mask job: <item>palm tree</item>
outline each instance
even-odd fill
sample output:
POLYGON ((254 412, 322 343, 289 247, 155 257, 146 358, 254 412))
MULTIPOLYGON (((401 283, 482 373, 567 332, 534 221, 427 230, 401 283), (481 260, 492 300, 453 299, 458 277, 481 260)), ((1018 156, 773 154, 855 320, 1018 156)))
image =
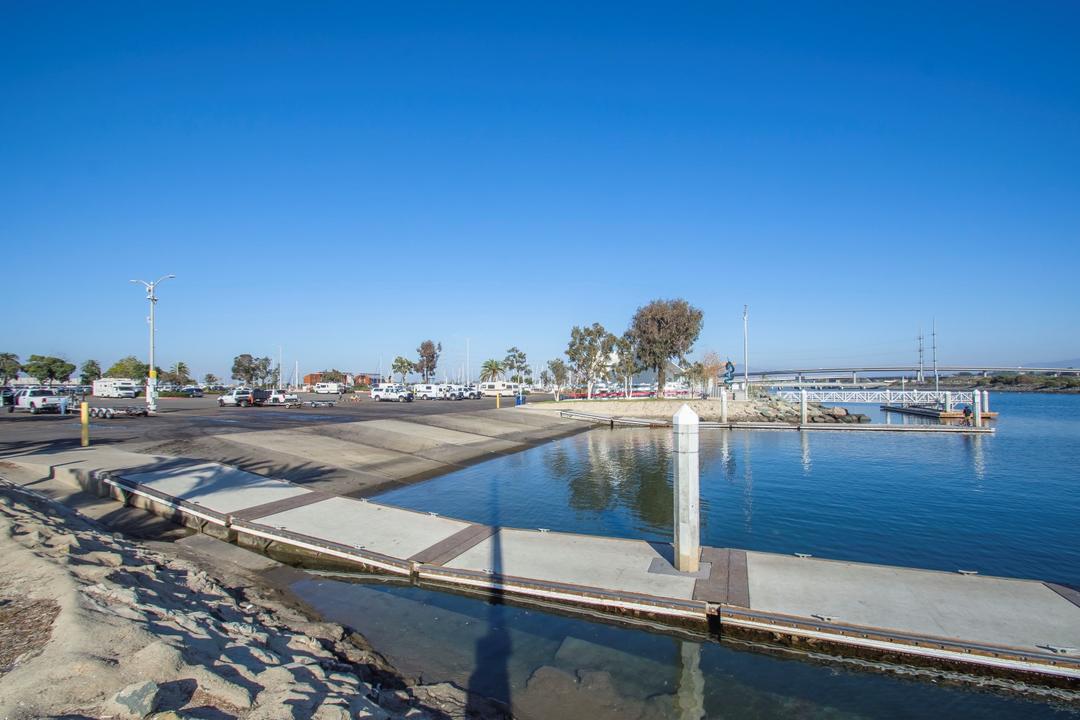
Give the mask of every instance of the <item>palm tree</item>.
POLYGON ((503 370, 503 365, 498 361, 494 359, 488 359, 483 363, 480 376, 482 381, 492 382, 498 380, 503 370))

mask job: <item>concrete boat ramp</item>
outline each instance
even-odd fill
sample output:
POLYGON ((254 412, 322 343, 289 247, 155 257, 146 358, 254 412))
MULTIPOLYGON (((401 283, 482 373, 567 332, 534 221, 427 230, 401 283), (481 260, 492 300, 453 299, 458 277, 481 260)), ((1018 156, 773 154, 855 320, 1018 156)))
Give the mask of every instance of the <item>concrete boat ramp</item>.
POLYGON ((131 453, 104 447, 3 458, 0 472, 29 487, 45 477, 147 509, 230 542, 312 566, 340 567, 394 574, 425 584, 688 626, 707 626, 718 634, 762 637, 777 642, 1016 676, 1057 685, 1080 688, 1080 591, 1051 583, 835 561, 722 548, 702 547, 701 570, 691 575, 674 570, 670 545, 531 529, 497 528, 327 493, 215 463, 131 453))

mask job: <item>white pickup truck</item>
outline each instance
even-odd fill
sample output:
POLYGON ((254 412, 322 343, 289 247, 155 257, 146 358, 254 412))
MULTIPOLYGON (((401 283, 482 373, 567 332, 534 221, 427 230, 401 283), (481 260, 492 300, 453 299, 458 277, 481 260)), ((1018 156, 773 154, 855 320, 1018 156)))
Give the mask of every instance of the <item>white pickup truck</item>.
POLYGON ((9 413, 18 410, 27 410, 32 414, 43 412, 66 412, 69 400, 67 396, 60 395, 51 389, 43 388, 20 389, 15 395, 13 404, 9 408, 9 413))

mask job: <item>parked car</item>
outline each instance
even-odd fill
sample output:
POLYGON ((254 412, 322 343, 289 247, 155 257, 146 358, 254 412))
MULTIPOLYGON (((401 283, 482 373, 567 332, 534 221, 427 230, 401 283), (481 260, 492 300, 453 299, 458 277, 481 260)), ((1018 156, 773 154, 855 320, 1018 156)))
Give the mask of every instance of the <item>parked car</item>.
POLYGON ((386 401, 412 402, 414 398, 414 394, 403 385, 379 385, 372 388, 371 393, 371 398, 377 402, 386 401))
POLYGON ((23 389, 16 392, 13 399, 13 404, 9 406, 9 413, 18 410, 28 410, 32 415, 41 412, 65 412, 69 401, 68 398, 55 392, 54 390, 45 388, 33 388, 29 389, 23 389))
POLYGON ((481 391, 477 386, 473 385, 469 385, 464 388, 464 394, 467 399, 480 399, 484 397, 483 393, 481 391))
POLYGON ((186 386, 179 391, 183 393, 189 397, 194 398, 199 398, 203 397, 203 391, 200 387, 196 386, 186 386))
POLYGON ((242 407, 265 404, 271 394, 267 391, 240 387, 222 395, 218 399, 219 407, 232 406, 242 407))
POLYGON ((0 388, 0 406, 9 406, 13 405, 15 392, 11 387, 0 388))

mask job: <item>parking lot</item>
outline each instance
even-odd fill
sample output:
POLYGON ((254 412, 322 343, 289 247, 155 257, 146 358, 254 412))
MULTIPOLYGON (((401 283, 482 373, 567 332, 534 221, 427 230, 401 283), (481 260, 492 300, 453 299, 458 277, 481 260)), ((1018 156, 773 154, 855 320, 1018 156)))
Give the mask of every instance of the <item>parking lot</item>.
MULTIPOLYGON (((431 437, 465 428, 472 437, 466 440, 451 440, 437 457, 439 466, 424 470, 424 475, 451 470, 459 461, 443 462, 457 443, 471 444, 492 442, 499 446, 496 452, 517 451, 548 437, 547 428, 530 429, 516 420, 512 409, 495 412, 496 398, 473 400, 436 400, 405 403, 372 401, 366 394, 354 401, 349 394, 339 403, 336 395, 300 394, 302 402, 334 401, 333 407, 218 407, 216 395, 199 398, 160 398, 156 417, 91 418, 91 445, 107 445, 135 452, 191 457, 221 462, 262 474, 298 481, 330 482, 338 492, 355 488, 375 488, 384 480, 399 481, 417 479, 396 468, 405 464, 397 455, 413 453, 400 432, 375 432, 376 427, 394 426, 431 437), (357 446, 372 458, 394 452, 394 472, 354 458, 357 446), (364 442, 338 447, 319 438, 364 433, 364 442), (351 454, 347 463, 342 457, 351 454)), ((0 463, 5 455, 79 448, 80 426, 77 406, 70 415, 0 412, 0 463)), ((94 407, 145 405, 145 401, 87 398, 94 407)), ((502 408, 512 408, 515 398, 502 398, 502 408)), ((547 396, 529 396, 533 400, 543 400, 547 396)), ((468 462, 484 459, 469 455, 468 462)))

